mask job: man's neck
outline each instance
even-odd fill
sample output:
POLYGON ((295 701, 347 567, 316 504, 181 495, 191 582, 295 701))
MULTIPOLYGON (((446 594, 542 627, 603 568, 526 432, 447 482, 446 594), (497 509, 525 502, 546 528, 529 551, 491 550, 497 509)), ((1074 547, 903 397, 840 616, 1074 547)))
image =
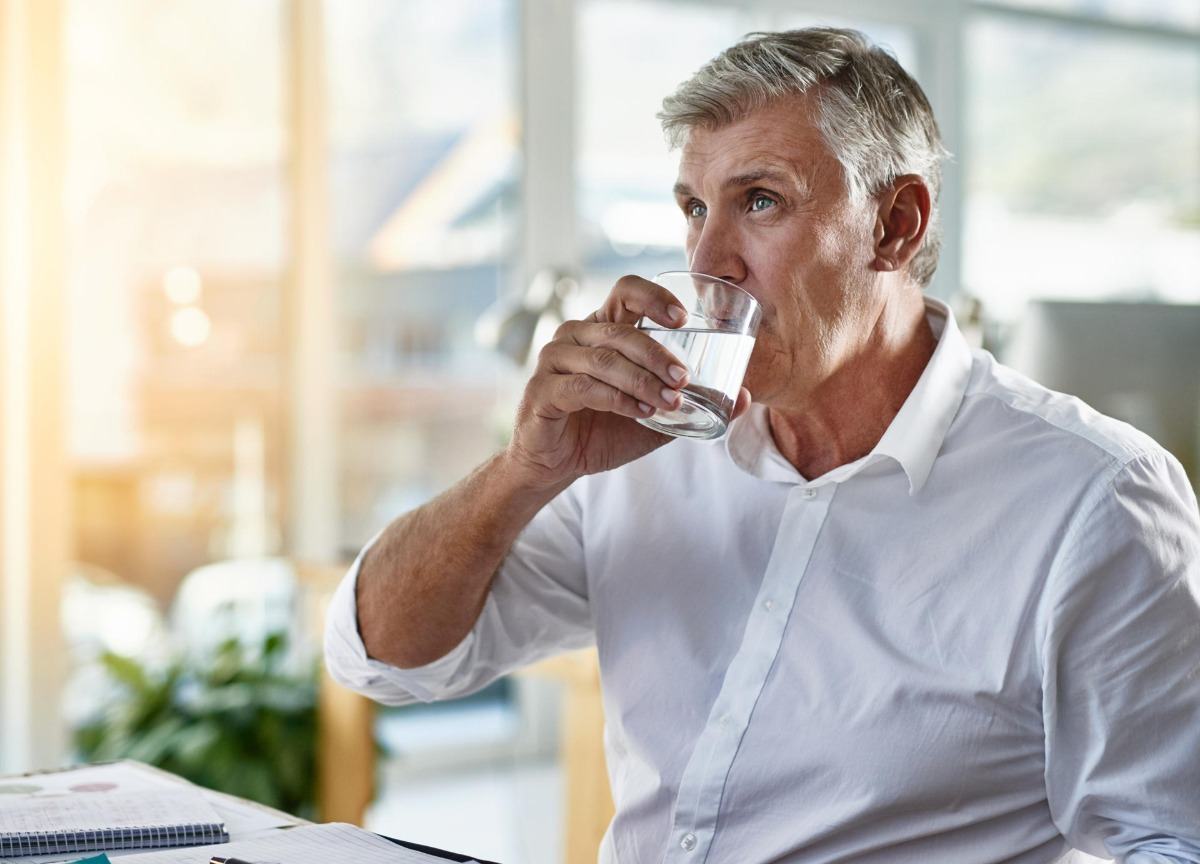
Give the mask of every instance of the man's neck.
POLYGON ((884 310, 867 343, 803 400, 793 404, 768 404, 769 429, 781 454, 808 480, 865 456, 875 447, 918 381, 937 345, 925 315, 923 296, 914 302, 906 302, 901 310, 884 310))

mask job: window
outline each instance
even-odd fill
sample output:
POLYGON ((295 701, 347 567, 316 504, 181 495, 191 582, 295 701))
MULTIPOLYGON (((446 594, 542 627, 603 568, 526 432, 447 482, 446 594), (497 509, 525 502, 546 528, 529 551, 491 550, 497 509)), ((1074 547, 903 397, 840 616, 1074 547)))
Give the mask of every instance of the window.
POLYGON ((1001 0, 996 6, 1008 6, 1021 9, 1071 15, 1088 16, 1133 24, 1162 25, 1200 30, 1200 5, 1192 0, 1001 0))
POLYGON ((980 13, 975 16, 966 35, 968 148, 964 263, 966 289, 980 298, 991 317, 1013 321, 1028 298, 1200 300, 1200 117, 1200 41, 1169 39, 1079 25, 980 13))
POLYGON ((511 372, 473 339, 475 321, 510 285, 514 267, 518 198, 518 122, 515 101, 516 6, 514 0, 428 0, 400 3, 376 1, 326 4, 332 174, 332 241, 335 254, 340 404, 341 545, 349 552, 357 549, 388 521, 452 484, 504 443, 511 420, 511 372))
POLYGON ((69 415, 77 557, 167 601, 185 573, 214 559, 279 552, 282 341, 281 286, 285 260, 283 59, 281 3, 129 0, 73 0, 66 5, 67 177, 69 268, 69 415))

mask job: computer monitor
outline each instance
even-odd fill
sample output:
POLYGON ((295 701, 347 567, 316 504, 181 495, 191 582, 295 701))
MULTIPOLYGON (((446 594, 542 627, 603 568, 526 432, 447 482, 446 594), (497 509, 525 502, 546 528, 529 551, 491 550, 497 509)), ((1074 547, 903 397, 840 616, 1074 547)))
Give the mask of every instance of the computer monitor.
POLYGON ((1000 359, 1047 387, 1077 396, 1099 411, 1127 422, 1150 435, 1182 462, 1195 489, 1200 489, 1200 305, 1141 302, 1081 302, 1044 300, 1031 303, 1000 359))

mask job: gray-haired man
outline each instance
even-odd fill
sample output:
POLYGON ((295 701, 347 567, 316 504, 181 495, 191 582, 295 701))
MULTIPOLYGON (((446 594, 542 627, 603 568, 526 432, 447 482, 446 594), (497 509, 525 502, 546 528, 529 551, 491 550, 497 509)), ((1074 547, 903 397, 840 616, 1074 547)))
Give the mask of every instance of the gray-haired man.
POLYGON ((931 110, 919 88, 890 57, 850 30, 815 29, 754 36, 715 59, 665 101, 661 119, 683 152, 675 195, 686 221, 690 267, 737 283, 761 300, 765 315, 731 430, 723 441, 675 443, 632 420, 677 403, 686 374, 659 345, 632 326, 641 315, 675 326, 672 298, 649 281, 626 276, 587 320, 566 323, 538 358, 508 448, 435 501, 395 521, 362 555, 335 598, 326 641, 330 670, 347 684, 388 704, 460 696, 531 660, 593 642, 600 651, 615 818, 600 853, 604 862, 1050 862, 1072 847, 1129 861, 1200 861, 1200 515, 1180 465, 1147 437, 1018 375, 966 344, 946 306, 921 293, 936 265, 936 197, 942 148, 931 110))

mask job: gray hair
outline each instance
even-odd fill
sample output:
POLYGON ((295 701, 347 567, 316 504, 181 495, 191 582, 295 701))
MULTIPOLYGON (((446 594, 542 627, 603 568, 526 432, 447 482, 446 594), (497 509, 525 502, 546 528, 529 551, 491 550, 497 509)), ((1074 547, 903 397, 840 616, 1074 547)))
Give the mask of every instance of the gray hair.
POLYGON ((932 202, 929 224, 921 248, 909 264, 909 274, 922 288, 929 284, 937 265, 941 244, 941 228, 937 205, 940 186, 942 160, 950 155, 942 144, 939 130, 925 93, 893 56, 853 29, 812 28, 788 31, 753 33, 709 62, 664 100, 658 116, 672 148, 683 145, 691 128, 715 129, 735 122, 771 102, 816 88, 819 132, 843 168, 850 199, 862 202, 904 173, 920 174, 929 188, 932 202))

